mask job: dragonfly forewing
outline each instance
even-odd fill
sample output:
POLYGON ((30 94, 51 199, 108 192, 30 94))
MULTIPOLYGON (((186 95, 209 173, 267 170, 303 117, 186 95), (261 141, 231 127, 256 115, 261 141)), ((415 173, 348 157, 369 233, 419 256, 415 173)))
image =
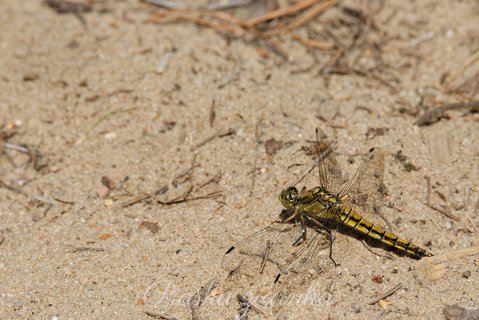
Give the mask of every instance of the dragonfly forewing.
POLYGON ((264 274, 269 276, 272 284, 276 283, 281 287, 285 286, 288 288, 302 284, 324 266, 325 256, 321 255, 321 250, 327 248, 327 240, 324 235, 311 228, 303 226, 298 223, 284 223, 278 221, 238 242, 227 250, 222 259, 222 268, 232 274, 239 274, 253 277, 264 274))

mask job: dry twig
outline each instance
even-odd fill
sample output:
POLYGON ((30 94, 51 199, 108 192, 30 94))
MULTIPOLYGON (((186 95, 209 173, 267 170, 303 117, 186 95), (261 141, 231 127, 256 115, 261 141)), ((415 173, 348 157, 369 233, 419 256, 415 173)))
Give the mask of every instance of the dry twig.
POLYGON ((400 289, 402 288, 402 284, 400 283, 394 287, 386 292, 378 296, 372 300, 367 304, 372 305, 390 296, 400 289))
POLYGON ((234 135, 236 132, 237 131, 231 128, 224 132, 218 132, 209 137, 205 139, 191 148, 194 150, 195 150, 203 146, 209 142, 217 138, 220 138, 232 135, 234 135))
POLYGON ((479 51, 477 51, 471 56, 467 59, 465 61, 462 65, 453 72, 447 76, 445 80, 444 79, 444 83, 446 86, 450 84, 466 71, 468 67, 469 67, 477 61, 479 60, 479 51))
POLYGON ((145 313, 146 315, 155 319, 164 320, 177 320, 177 318, 163 314, 156 313, 148 311, 145 311, 145 313))
POLYGON ((166 8, 172 10, 209 10, 213 11, 218 10, 232 9, 233 8, 248 5, 258 0, 230 0, 226 2, 211 3, 196 5, 191 5, 181 4, 176 1, 166 0, 143 0, 150 4, 166 8))
POLYGON ((444 117, 445 112, 452 110, 470 109, 470 112, 479 112, 479 101, 471 101, 469 102, 464 102, 445 104, 440 107, 431 109, 424 114, 414 122, 414 125, 420 126, 429 125, 439 121, 440 119, 444 117))

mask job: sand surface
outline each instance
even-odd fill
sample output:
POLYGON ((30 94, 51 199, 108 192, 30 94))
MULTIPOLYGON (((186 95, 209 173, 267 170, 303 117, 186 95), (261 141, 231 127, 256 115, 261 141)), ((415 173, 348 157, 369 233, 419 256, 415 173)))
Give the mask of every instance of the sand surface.
MULTIPOLYGON (((269 49, 241 39, 227 38, 215 31, 188 22, 160 24, 146 22, 157 9, 136 1, 95 1, 92 11, 79 16, 57 13, 40 1, 3 0, 0 7, 0 319, 232 319, 238 317, 240 305, 235 294, 247 296, 262 313, 250 309, 249 319, 442 319, 445 306, 457 304, 467 309, 479 309, 479 189, 479 117, 466 110, 448 111, 446 117, 428 127, 412 125, 426 110, 447 103, 479 99, 477 79, 479 62, 472 63, 454 79, 447 78, 479 50, 479 5, 477 1, 396 1, 381 5, 364 1, 344 1, 295 33, 342 46, 349 70, 343 74, 330 74, 327 64, 339 50, 312 49, 283 34, 274 39, 287 55, 286 59, 269 49), (231 278, 220 266, 222 255, 232 244, 277 218, 281 208, 277 195, 309 168, 313 160, 300 149, 313 140, 318 126, 337 144, 336 155, 346 177, 353 175, 361 156, 374 146, 385 150, 384 182, 388 191, 380 214, 365 213, 370 220, 386 228, 388 220, 394 232, 439 256, 438 260, 414 260, 377 248, 367 248, 356 238, 335 232, 334 255, 340 265, 334 269, 327 257, 327 250, 318 251, 325 269, 299 294, 306 299, 277 307, 265 299, 271 291, 274 272, 231 278), (372 12, 373 21, 360 23, 339 6, 372 12), (368 302, 398 285, 402 287, 379 303, 368 302), (452 214, 448 216, 426 205, 429 178, 431 205, 452 214), (208 198, 164 205, 183 196, 208 198), (206 291, 206 298, 198 308, 193 299, 206 291), (353 29, 359 32, 358 43, 350 47, 353 29), (202 288, 213 282, 216 287, 211 292, 202 288)), ((311 187, 318 183, 314 171, 301 184, 311 187)))

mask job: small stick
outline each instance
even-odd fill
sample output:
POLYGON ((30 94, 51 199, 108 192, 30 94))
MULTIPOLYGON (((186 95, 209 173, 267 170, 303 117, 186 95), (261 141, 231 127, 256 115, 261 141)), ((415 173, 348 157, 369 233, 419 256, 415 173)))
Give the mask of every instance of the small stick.
POLYGON ((213 127, 216 116, 215 107, 215 101, 213 98, 209 114, 209 121, 210 127, 213 127))
POLYGON ((432 190, 431 184, 431 180, 429 176, 426 176, 427 186, 426 202, 426 206, 430 207, 432 209, 437 211, 454 220, 458 222, 460 222, 461 221, 459 217, 453 214, 447 210, 442 209, 434 205, 430 202, 431 194, 431 188, 432 190))
POLYGON ((470 223, 472 227, 476 233, 479 232, 479 231, 474 222, 470 217, 467 217, 467 218, 470 223))
POLYGON ((455 221, 459 222, 461 221, 459 217, 446 210, 444 210, 440 208, 429 203, 425 204, 432 209, 437 211, 443 214, 451 219, 455 220, 455 221))
POLYGON ((20 189, 18 188, 13 187, 6 183, 1 180, 0 181, 0 188, 4 188, 18 194, 21 194, 26 195, 26 193, 20 189))
POLYGON ((312 6, 317 3, 318 3, 322 0, 305 0, 300 2, 293 5, 282 8, 269 12, 262 16, 250 19, 246 21, 246 26, 252 28, 262 23, 288 15, 294 14, 307 8, 312 6))
POLYGON ((386 292, 380 295, 374 299, 369 302, 368 304, 371 305, 375 304, 381 300, 382 300, 390 296, 400 289, 402 288, 402 284, 400 283, 394 287, 386 292))
MULTIPOLYGON (((390 232, 394 231, 394 229, 391 223, 384 215, 384 214, 379 211, 377 211, 376 214, 386 223, 388 227, 390 232)), ((402 211, 401 209, 400 211, 402 211)))
POLYGON ((209 10, 213 11, 220 10, 224 10, 247 5, 258 0, 231 0, 224 3, 223 2, 206 4, 202 4, 194 6, 194 5, 179 4, 175 1, 167 0, 143 0, 150 4, 166 8, 172 10, 209 10))
POLYGON ((191 176, 195 167, 199 166, 199 164, 195 164, 196 160, 196 155, 195 153, 191 162, 191 165, 178 175, 171 181, 171 184, 176 187, 177 186, 182 183, 183 183, 188 180, 191 176), (188 176, 184 181, 181 181, 179 180, 185 177, 188 176))
POLYGON ((281 47, 281 46, 278 42, 271 39, 267 40, 268 39, 264 39, 269 35, 265 35, 267 34, 265 33, 263 34, 265 38, 257 40, 256 43, 258 46, 263 47, 268 50, 272 52, 284 60, 287 61, 289 60, 289 56, 287 51, 281 47))
POLYGON ((137 203, 150 199, 152 196, 149 194, 141 194, 131 199, 126 201, 119 206, 119 209, 131 206, 137 203))
POLYGON ((157 200, 160 204, 167 205, 175 204, 183 202, 185 202, 187 198, 191 193, 193 190, 193 186, 190 186, 187 191, 182 194, 184 195, 180 195, 175 198, 171 200, 166 201, 162 201, 158 199, 157 200))
POLYGON ((231 135, 235 134, 237 132, 233 129, 228 129, 228 130, 222 133, 216 133, 211 136, 207 138, 201 142, 192 147, 193 150, 195 150, 203 146, 209 142, 217 138, 225 137, 231 135))
POLYGON ((330 8, 336 5, 339 1, 340 0, 330 0, 319 5, 304 13, 300 16, 294 21, 290 24, 285 27, 289 30, 294 29, 300 27, 304 25, 310 21, 330 8))
POLYGON ((443 82, 447 85, 448 85, 458 78, 466 69, 478 60, 479 60, 479 51, 477 51, 462 64, 461 66, 448 76, 447 76, 445 81, 443 82))
POLYGON ((26 153, 29 154, 30 152, 30 151, 27 147, 20 145, 9 143, 5 143, 3 144, 4 148, 17 151, 22 153, 26 153))
POLYGON ((102 115, 98 118, 94 122, 90 127, 89 130, 93 130, 94 129, 102 122, 111 116, 116 114, 119 113, 125 112, 129 112, 133 110, 132 108, 128 109, 115 109, 106 113, 102 115))
POLYGON ((196 187, 196 190, 200 190, 206 186, 212 183, 216 183, 216 184, 220 181, 222 177, 222 173, 221 172, 215 175, 215 176, 208 180, 204 183, 196 187))
POLYGON ((63 200, 59 198, 55 197, 51 197, 54 198, 52 199, 63 204, 73 205, 76 203, 72 201, 63 200))
POLYGON ((177 320, 177 318, 170 316, 162 314, 155 313, 147 311, 145 311, 145 313, 146 315, 155 319, 166 320, 177 320))
POLYGON ((471 109, 471 112, 479 112, 479 100, 475 100, 477 101, 463 102, 445 104, 437 108, 433 108, 425 113, 414 122, 414 125, 420 126, 429 125, 434 123, 438 121, 443 117, 444 113, 450 110, 465 109, 471 109))
POLYGON ((78 247, 71 250, 71 253, 83 252, 87 251, 98 252, 102 252, 106 250, 103 248, 85 247, 78 247))
POLYGON ((434 220, 436 219, 431 219, 429 220, 433 223, 431 224, 434 224, 438 231, 444 230, 438 225, 438 223, 434 220))
POLYGON ((45 4, 54 10, 58 13, 62 14, 69 13, 80 14, 78 13, 90 12, 92 9, 92 7, 88 5, 82 3, 69 1, 59 0, 44 0, 45 4))
POLYGON ((159 204, 166 205, 171 205, 180 203, 204 199, 209 199, 219 197, 223 194, 222 193, 221 191, 215 191, 205 195, 201 196, 192 197, 188 197, 189 193, 193 190, 189 189, 185 194, 185 195, 178 197, 173 200, 168 201, 164 202, 157 200, 159 204))

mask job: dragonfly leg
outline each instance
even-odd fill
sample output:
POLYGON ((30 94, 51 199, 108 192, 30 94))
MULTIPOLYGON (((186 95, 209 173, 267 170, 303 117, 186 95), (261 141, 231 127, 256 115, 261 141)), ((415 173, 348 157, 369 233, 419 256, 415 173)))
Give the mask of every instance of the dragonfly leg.
POLYGON ((294 242, 292 247, 297 246, 304 242, 306 240, 307 232, 307 228, 303 218, 300 219, 301 227, 301 234, 294 242))
POLYGON ((332 262, 333 262, 335 267, 339 266, 338 265, 335 261, 332 256, 333 250, 333 240, 332 231, 328 229, 326 231, 328 235, 329 239, 329 257, 332 262))

